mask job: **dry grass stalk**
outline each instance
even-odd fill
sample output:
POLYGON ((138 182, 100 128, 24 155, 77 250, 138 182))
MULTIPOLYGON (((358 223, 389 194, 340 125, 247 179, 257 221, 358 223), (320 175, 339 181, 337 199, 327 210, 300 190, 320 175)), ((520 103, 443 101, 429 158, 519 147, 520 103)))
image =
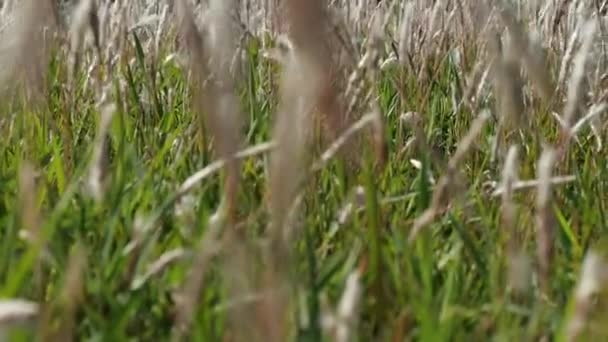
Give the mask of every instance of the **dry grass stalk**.
POLYGON ((126 266, 123 275, 126 280, 125 282, 131 282, 136 273, 136 270, 145 244, 150 235, 152 234, 156 227, 156 222, 152 219, 145 219, 141 214, 137 214, 134 220, 131 234, 132 234, 130 242, 123 248, 122 255, 127 258, 126 266))
POLYGON ((326 315, 323 319, 323 327, 335 342, 344 342, 356 340, 356 334, 359 315, 359 309, 363 290, 361 282, 361 275, 359 270, 354 270, 347 278, 345 287, 336 312, 326 315))
POLYGON ((412 141, 416 146, 419 153, 428 155, 435 166, 442 169, 446 169, 447 164, 444 159, 429 143, 426 137, 423 126, 423 120, 420 114, 416 112, 409 112, 401 114, 400 118, 400 124, 409 125, 413 131, 414 136, 412 141))
POLYGON ((24 89, 26 97, 39 101, 45 90, 46 83, 47 67, 51 50, 52 39, 57 32, 57 19, 56 8, 53 0, 25 0, 15 5, 11 14, 13 19, 9 25, 0 35, 0 64, 2 68, 0 75, 1 93, 11 95, 24 89))
POLYGON ((551 79, 549 72, 546 67, 545 53, 537 39, 532 39, 525 34, 521 28, 517 20, 509 10, 503 9, 498 12, 501 19, 508 29, 512 45, 512 53, 517 53, 521 54, 521 60, 527 72, 528 76, 535 85, 538 92, 542 99, 547 103, 551 100, 555 88, 551 79))
POLYGON ((21 228, 20 235, 28 241, 37 245, 42 242, 40 239, 40 225, 42 221, 40 215, 40 210, 37 199, 36 173, 32 165, 24 161, 19 174, 19 200, 21 215, 21 228))
POLYGON ((502 203, 501 211, 502 215, 502 223, 503 227, 506 231, 505 233, 509 236, 508 241, 508 250, 514 250, 517 243, 516 234, 517 210, 513 198, 513 184, 518 180, 519 156, 519 150, 516 145, 512 145, 508 151, 502 175, 502 182, 501 186, 504 190, 501 197, 502 203))
POLYGON ((410 66, 405 62, 412 58, 408 55, 412 52, 412 38, 413 30, 412 19, 414 15, 414 2, 407 2, 403 8, 403 12, 400 26, 399 37, 398 51, 399 55, 399 59, 402 65, 410 66))
MULTIPOLYGON (((528 190, 529 189, 537 188, 540 182, 538 179, 534 179, 530 180, 521 180, 517 181, 512 184, 512 191, 528 190)), ((552 186, 560 185, 570 183, 576 181, 576 176, 572 175, 565 176, 557 176, 553 177, 549 180, 552 186)), ((492 197, 501 196, 505 191, 504 187, 500 186, 492 192, 492 197)))
POLYGON ((198 112, 200 129, 205 123, 215 140, 217 154, 221 159, 205 172, 199 173, 197 177, 187 180, 179 191, 178 196, 186 192, 197 179, 202 179, 208 174, 221 169, 225 163, 226 171, 224 183, 222 201, 217 211, 211 218, 209 228, 199 245, 191 271, 176 299, 180 303, 172 336, 173 341, 180 341, 187 332, 198 302, 206 271, 212 255, 209 248, 217 243, 224 223, 232 225, 236 217, 236 199, 238 192, 240 173, 239 159, 235 155, 241 145, 239 100, 235 92, 235 74, 232 61, 237 49, 236 33, 233 26, 232 17, 236 10, 236 1, 214 0, 210 2, 208 16, 209 21, 204 34, 199 31, 192 14, 191 6, 183 0, 177 3, 177 16, 180 23, 179 31, 189 53, 189 69, 193 77, 196 94, 195 108, 198 112))
MULTIPOLYGON (((193 91, 193 103, 198 111, 204 106, 204 92, 201 91, 210 74, 208 62, 209 58, 205 43, 205 35, 198 29, 191 4, 186 0, 177 0, 174 2, 175 10, 175 16, 178 23, 177 31, 181 48, 186 51, 188 55, 187 62, 187 68, 190 74, 193 91)), ((204 139, 203 128, 204 126, 203 113, 198 113, 198 130, 199 146, 204 146, 204 139)))
MULTIPOLYGON (((516 130, 524 127, 526 122, 523 90, 523 82, 520 76, 520 65, 511 38, 508 45, 503 48, 495 47, 497 58, 493 72, 495 96, 497 97, 497 113, 500 115, 496 139, 495 154, 500 150, 500 146, 505 145, 516 130)), ((494 45, 500 44, 496 41, 494 45)))
POLYGON ((574 56, 574 52, 579 36, 579 29, 573 32, 569 40, 564 56, 563 55, 558 78, 557 87, 562 90, 565 86, 566 77, 568 69, 571 63, 574 56))
POLYGON ((453 190, 456 185, 456 179, 458 167, 466 154, 471 148, 475 140, 481 132, 490 116, 488 112, 482 112, 473 122, 468 132, 461 140, 458 144, 455 152, 448 162, 444 175, 440 178, 434 191, 430 207, 415 220, 409 235, 409 239, 410 243, 414 242, 420 231, 428 225, 432 223, 439 214, 445 210, 453 199, 455 194, 453 190))
POLYGON ((530 284, 530 270, 529 259, 521 246, 521 242, 517 229, 517 209, 513 199, 514 185, 518 181, 519 155, 519 150, 517 146, 513 145, 508 150, 503 171, 501 188, 505 190, 502 193, 502 202, 501 211, 503 228, 507 237, 506 251, 508 266, 508 288, 517 295, 522 295, 528 292, 530 284))
POLYGON ((192 266, 183 285, 174 295, 174 300, 178 309, 176 315, 171 337, 172 341, 177 342, 182 341, 187 335, 195 313, 199 301, 201 289, 203 288, 206 274, 209 268, 212 257, 216 255, 215 246, 220 245, 220 234, 223 227, 219 224, 211 224, 197 247, 192 266))
POLYGON ((0 329, 27 322, 31 322, 38 317, 39 311, 39 304, 30 301, 19 299, 6 299, 0 301, 0 329))
POLYGON ((373 113, 369 113, 362 117, 344 131, 321 155, 318 161, 313 164, 312 172, 320 170, 332 160, 338 153, 340 149, 344 146, 358 133, 368 126, 376 122, 377 122, 377 114, 373 113))
POLYGON ((581 30, 582 45, 578 52, 574 58, 572 71, 568 83, 568 89, 567 100, 563 115, 563 120, 566 131, 566 141, 569 140, 571 126, 573 122, 581 114, 581 109, 584 105, 585 90, 586 88, 584 84, 585 70, 590 51, 595 34, 596 28, 596 23, 591 21, 584 24, 581 30))
POLYGON ((580 340, 591 322, 591 315, 595 307, 597 296, 606 291, 606 285, 608 285, 608 261, 603 252, 592 248, 587 254, 583 262, 579 280, 574 293, 572 315, 568 321, 566 327, 565 335, 567 341, 576 341, 580 340))
POLYGON ((378 72, 380 68, 380 62, 383 49, 384 30, 391 18, 392 7, 387 10, 383 11, 379 8, 374 14, 369 23, 369 28, 370 34, 364 46, 365 52, 359 61, 355 69, 350 73, 345 90, 344 98, 347 102, 345 117, 349 118, 360 109, 365 111, 370 110, 376 114, 375 131, 375 143, 377 151, 382 151, 383 142, 377 140, 383 131, 382 117, 376 101, 372 100, 373 92, 369 90, 368 84, 373 84, 378 81, 378 72))
MULTIPOLYGON (((226 165, 226 159, 219 159, 193 174, 184 181, 177 192, 177 196, 180 197, 185 195, 191 191, 195 186, 208 177, 216 173, 226 165)), ((235 159, 244 159, 268 152, 274 149, 276 146, 276 142, 266 142, 248 148, 238 152, 234 156, 235 159)))
POLYGON ((536 226, 537 248, 537 255, 539 276, 542 289, 547 293, 549 289, 551 270, 551 265, 553 256, 554 232, 554 225, 555 219, 553 214, 552 201, 552 192, 551 179, 556 156, 556 152, 551 148, 547 148, 542 154, 538 162, 537 169, 539 183, 538 181, 536 204, 536 226))
MULTIPOLYGON (((385 134, 384 118, 378 100, 379 94, 370 103, 371 111, 373 115, 371 138, 376 165, 381 168, 385 165, 388 158, 387 154, 388 150, 385 134)), ((370 38, 370 50, 375 50, 376 58, 374 67, 370 73, 370 81, 374 84, 379 83, 379 61, 380 61, 385 29, 390 19, 390 14, 395 3, 394 1, 390 8, 385 12, 378 12, 373 21, 370 38)))
POLYGON ((226 210, 225 214, 230 220, 234 220, 236 205, 236 198, 239 186, 240 170, 240 163, 234 156, 241 146, 241 115, 239 105, 239 99, 235 91, 236 76, 239 72, 233 62, 235 54, 239 53, 237 46, 237 34, 232 17, 236 11, 237 2, 233 0, 211 0, 209 6, 209 24, 208 28, 209 38, 209 69, 212 73, 203 90, 205 99, 203 104, 207 106, 206 115, 208 127, 216 142, 219 156, 227 160, 225 180, 221 208, 226 210))
POLYGON ((131 290, 136 290, 140 288, 149 280, 160 275, 169 267, 173 264, 186 258, 191 255, 190 251, 186 250, 182 248, 178 248, 164 253, 155 261, 148 266, 146 272, 142 275, 135 277, 130 286, 131 290))
POLYGON ((532 283, 532 266, 531 259, 527 253, 521 248, 508 254, 508 287, 517 298, 521 298, 525 295, 529 293, 532 283))
POLYGON ((84 274, 87 264, 87 256, 83 247, 78 243, 73 249, 70 255, 61 291, 55 303, 46 307, 39 331, 39 336, 42 340, 63 341, 73 341, 75 336, 76 316, 78 307, 84 299, 84 274), (54 321, 60 316, 59 322, 54 321))
MULTIPOLYGON (((317 0, 309 1, 287 0, 282 3, 287 33, 293 48, 287 57, 281 73, 279 97, 280 101, 272 133, 277 145, 271 157, 268 184, 269 190, 270 244, 267 257, 268 267, 264 275, 263 286, 270 288, 280 287, 286 281, 287 265, 290 255, 288 238, 292 231, 291 213, 302 183, 307 173, 310 155, 308 150, 311 142, 312 131, 311 120, 316 112, 324 113, 331 129, 340 128, 343 113, 333 84, 331 64, 332 55, 326 35, 329 28, 328 15, 323 1, 317 0)), ((286 337, 285 323, 289 301, 285 293, 269 298, 265 298, 260 304, 256 322, 265 341, 283 341, 286 337)))
POLYGON ((280 103, 273 130, 273 138, 278 145, 272 156, 269 177, 270 199, 269 207, 272 224, 271 232, 273 241, 277 243, 282 241, 282 231, 286 224, 287 210, 293 202, 305 173, 312 128, 310 124, 312 115, 325 95, 328 80, 327 75, 326 62, 330 57, 323 35, 326 16, 322 1, 317 0, 305 2, 291 0, 284 3, 288 29, 288 36, 293 45, 293 49, 282 70, 280 92, 280 103))
POLYGON ((37 290, 43 293, 46 286, 45 272, 43 270, 41 261, 51 262, 53 258, 46 245, 46 242, 41 233, 42 218, 38 201, 38 187, 36 183, 37 173, 29 162, 24 161, 19 174, 19 207, 21 220, 20 224, 19 237, 29 243, 36 250, 40 252, 40 257, 37 257, 34 266, 34 279, 37 290))
POLYGON ((108 135, 111 123, 116 109, 114 104, 110 104, 101 109, 101 114, 99 126, 95 144, 94 146, 93 155, 89 172, 88 183, 88 188, 93 198, 99 202, 103 200, 107 187, 110 181, 109 169, 109 137, 108 135))
POLYGON ((591 106, 587 114, 577 121, 571 128, 571 135, 575 135, 589 122, 593 127, 593 122, 608 109, 608 103, 600 103, 591 106))
POLYGON ((222 202, 218 210, 218 214, 233 219, 240 174, 238 160, 231 157, 237 152, 241 145, 240 131, 241 127, 241 117, 238 98, 235 92, 235 72, 232 62, 237 51, 237 35, 232 18, 236 8, 236 2, 232 0, 228 1, 214 0, 209 3, 208 22, 204 34, 199 31, 192 15, 190 6, 184 1, 178 1, 177 6, 177 15, 180 22, 180 36, 184 41, 189 54, 189 69, 192 75, 196 93, 195 108, 201 118, 199 124, 205 123, 210 133, 215 139, 217 153, 220 158, 226 159, 227 163, 222 202))
MULTIPOLYGON (((98 58, 102 57, 100 34, 100 23, 97 5, 94 0, 81 0, 75 8, 73 13, 69 31, 70 39, 70 61, 68 73, 68 83, 70 91, 75 91, 76 85, 76 73, 80 66, 81 56, 84 51, 87 37, 92 36, 93 45, 97 53, 98 58)), ((72 109, 75 110, 72 104, 72 109)))

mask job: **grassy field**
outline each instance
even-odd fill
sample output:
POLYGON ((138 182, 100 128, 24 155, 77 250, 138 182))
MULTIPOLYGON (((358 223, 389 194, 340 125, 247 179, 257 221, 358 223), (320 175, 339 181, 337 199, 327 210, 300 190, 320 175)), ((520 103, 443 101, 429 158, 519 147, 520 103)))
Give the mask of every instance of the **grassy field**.
POLYGON ((187 1, 82 1, 67 18, 51 1, 26 0, 21 7, 5 0, 0 16, 0 246, 0 340, 163 341, 575 341, 608 338, 608 246, 605 242, 608 175, 604 112, 608 109, 605 1, 385 1, 313 0, 251 1, 211 0, 197 6, 187 1))

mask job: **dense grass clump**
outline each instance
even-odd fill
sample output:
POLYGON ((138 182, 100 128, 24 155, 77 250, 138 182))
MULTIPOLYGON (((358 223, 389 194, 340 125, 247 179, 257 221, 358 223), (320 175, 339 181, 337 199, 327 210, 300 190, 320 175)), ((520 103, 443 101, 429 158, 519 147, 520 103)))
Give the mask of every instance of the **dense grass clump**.
POLYGON ((0 1, 0 340, 77 340, 318 341, 581 340, 606 338, 608 251, 604 240, 608 153, 604 144, 608 91, 605 1, 353 1, 293 0, 123 1, 83 0, 68 6, 52 0, 0 1))

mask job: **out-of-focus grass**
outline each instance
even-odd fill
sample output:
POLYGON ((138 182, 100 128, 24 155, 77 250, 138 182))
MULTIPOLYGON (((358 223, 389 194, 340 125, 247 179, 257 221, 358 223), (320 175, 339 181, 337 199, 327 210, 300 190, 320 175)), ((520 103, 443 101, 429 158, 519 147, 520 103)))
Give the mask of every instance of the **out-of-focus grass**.
MULTIPOLYGON (((426 83, 397 65, 382 70, 375 88, 386 128, 388 161, 384 170, 374 169, 371 157, 366 158, 360 173, 350 175, 339 161, 333 162, 309 178, 299 220, 303 230, 293 247, 289 273, 296 280, 289 290, 295 299, 289 310, 292 335, 299 341, 317 341, 328 337, 322 330, 324 312, 339 301, 348 275, 356 268, 362 271, 363 286, 361 317, 356 327, 360 340, 536 340, 561 334, 585 253, 605 231, 606 167, 608 156, 604 149, 596 153, 593 139, 584 136, 559 163, 558 170, 577 176, 574 182, 556 187, 553 211, 556 217, 555 250, 549 286, 545 294, 533 273, 522 273, 532 284, 522 297, 509 293, 507 268, 511 257, 505 248, 506 233, 501 224, 499 197, 493 197, 485 184, 499 179, 502 165, 491 162, 492 138, 497 128, 492 119, 458 169, 467 186, 456 193, 448 211, 422 230, 413 244, 407 240, 414 220, 431 205, 434 187, 427 174, 438 180, 444 171, 428 154, 403 146, 412 133, 401 121, 401 113, 417 110, 423 118, 424 133, 433 150, 449 158, 477 115, 466 106, 456 108, 451 94, 462 76, 450 58, 442 58, 426 83), (364 199, 355 204, 350 220, 341 223, 338 216, 351 198, 355 184, 363 185, 364 199)), ((189 176, 213 161, 213 140, 199 146, 196 137, 196 119, 190 107, 191 94, 184 70, 171 58, 147 56, 134 33, 127 36, 126 54, 135 59, 118 61, 109 92, 117 105, 108 133, 108 173, 112 175, 102 202, 89 197, 85 185, 101 113, 93 89, 83 87, 86 70, 79 71, 75 89, 65 87, 68 68, 60 51, 50 62, 46 104, 33 111, 22 102, 3 103, 0 133, 0 296, 26 298, 44 304, 45 310, 64 310, 58 300, 69 272, 70 255, 76 243, 84 247, 86 258, 82 282, 83 296, 75 314, 75 333, 79 340, 166 340, 170 335, 176 310, 174 294, 186 277, 192 257, 219 201, 221 182, 217 177, 208 177, 192 192, 176 200, 177 189, 189 176), (33 199, 40 212, 40 233, 43 249, 21 238, 23 209, 19 204, 19 174, 24 163, 31 163, 36 171, 33 199), (185 249, 184 257, 136 286, 132 285, 162 253, 179 248, 185 249), (66 114, 71 120, 72 142, 66 142, 61 134, 66 114), (65 152, 71 150, 73 165, 66 165, 65 152), (132 244, 139 233, 143 237, 135 249, 132 244)), ((246 72, 238 90, 246 121, 243 133, 249 146, 271 140, 271 120, 277 104, 277 66, 261 57, 262 41, 250 36, 245 47, 246 72)), ((234 252, 220 249, 208 273, 190 333, 200 341, 228 340, 240 326, 227 322, 230 311, 252 302, 265 293, 228 293, 221 269, 234 252)), ((237 218, 252 246, 266 243, 267 215, 263 212, 268 163, 265 154, 243 159, 237 218)), ((543 143, 557 143, 559 129, 547 110, 535 105, 527 113, 535 132, 522 132, 519 175, 525 179, 534 178, 543 143)), ((519 213, 516 225, 523 251, 532 258, 536 255, 535 190, 523 190, 514 194, 519 213)), ((252 273, 259 273, 264 263, 254 257, 248 266, 252 273)), ((62 323, 62 315, 50 315, 51 325, 62 323)), ((492 97, 481 105, 492 106, 492 97)))

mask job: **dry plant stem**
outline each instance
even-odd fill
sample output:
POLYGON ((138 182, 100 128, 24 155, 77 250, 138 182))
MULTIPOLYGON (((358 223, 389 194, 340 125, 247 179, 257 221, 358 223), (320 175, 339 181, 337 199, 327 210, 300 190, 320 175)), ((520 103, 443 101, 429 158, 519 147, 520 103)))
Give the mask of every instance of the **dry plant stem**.
POLYGON ((540 157, 538 164, 538 178, 539 180, 537 190, 538 192, 536 202, 536 228, 538 268, 540 281, 542 289, 548 296, 550 285, 551 265, 553 257, 554 220, 552 205, 552 195, 551 178, 556 156, 556 152, 552 149, 546 149, 540 157))
MULTIPOLYGON (((321 155, 318 160, 312 164, 308 177, 304 178, 302 184, 307 182, 312 174, 322 171, 337 154, 341 147, 345 146, 350 138, 352 139, 364 129, 375 122, 375 113, 369 113, 362 117, 345 130, 343 134, 336 139, 321 155)), ((304 192, 302 189, 295 198, 289 210, 290 215, 291 214, 295 213, 298 209, 304 197, 304 192)), ((289 237, 293 236, 292 231, 288 229, 286 236, 289 237)))
MULTIPOLYGON (((531 180, 527 180, 517 181, 513 183, 511 191, 515 191, 526 190, 538 187, 540 182, 539 180, 535 179, 531 180)), ((552 186, 570 183, 576 181, 576 176, 572 175, 566 176, 559 176, 551 177, 549 180, 552 186)), ((501 186, 491 194, 495 197, 500 196, 505 192, 505 188, 501 186)))
POLYGON ((333 341, 340 342, 344 342, 353 341, 356 337, 357 326, 359 317, 359 311, 363 293, 363 289, 361 285, 361 270, 354 270, 347 278, 345 287, 336 312, 323 319, 324 328, 329 331, 329 335, 331 336, 333 341))
MULTIPOLYGON (((234 90, 235 82, 231 60, 237 50, 236 34, 233 27, 232 15, 235 10, 236 2, 232 0, 212 0, 209 7, 209 19, 205 32, 200 32, 195 22, 190 4, 183 0, 177 2, 177 16, 180 23, 179 35, 184 42, 189 55, 189 70, 192 76, 193 84, 192 88, 196 91, 195 108, 199 116, 199 138, 203 139, 202 129, 205 125, 215 140, 219 157, 226 160, 226 172, 223 190, 222 202, 218 210, 218 215, 234 220, 235 203, 238 190, 240 173, 238 160, 231 158, 241 145, 240 128, 240 111, 238 107, 238 100, 234 90)), ((206 145, 202 141, 201 146, 206 145)))
POLYGON ((30 322, 37 318, 39 313, 39 305, 33 302, 21 299, 5 299, 0 301, 0 328, 9 326, 25 322, 30 322))
POLYGON ((197 109, 202 112, 206 111, 206 120, 210 131, 215 140, 219 156, 227 161, 221 208, 232 223, 235 219, 236 201, 240 180, 240 164, 237 158, 231 157, 237 152, 241 145, 240 129, 241 119, 238 96, 235 92, 236 77, 239 73, 234 67, 232 61, 234 55, 239 53, 237 46, 237 33, 231 16, 236 12, 237 2, 233 0, 211 0, 209 6, 209 24, 208 48, 209 52, 208 71, 211 71, 210 77, 202 90, 204 99, 202 104, 207 106, 197 109))
POLYGON ((75 8, 72 17, 72 21, 70 29, 70 61, 68 75, 68 81, 70 91, 75 91, 76 87, 76 73, 80 65, 81 56, 85 48, 84 44, 88 32, 93 34, 95 47, 97 51, 98 57, 101 57, 101 50, 99 38, 99 18, 96 16, 98 11, 94 0, 82 0, 75 8))
MULTIPOLYGON (((231 296, 223 306, 225 311, 229 306, 229 320, 230 330, 233 334, 232 338, 237 341, 255 341, 260 339, 261 332, 256 320, 252 319, 256 314, 256 305, 261 302, 260 298, 274 295, 278 289, 269 287, 259 291, 259 285, 253 281, 256 277, 256 270, 252 266, 252 262, 259 253, 256 246, 252 246, 244 229, 248 227, 249 217, 241 229, 241 227, 226 232, 223 244, 224 255, 221 256, 221 266, 223 270, 223 278, 226 284, 227 291, 231 296), (254 302, 248 301, 244 302, 241 298, 246 296, 251 293, 259 293, 262 292, 266 294, 261 297, 255 298, 254 302)), ((265 208, 261 207, 260 212, 265 208)))
MULTIPOLYGON (((290 209, 297 198, 300 187, 308 169, 309 147, 313 130, 310 123, 315 112, 319 111, 328 116, 329 123, 333 126, 340 122, 340 111, 332 83, 331 70, 327 66, 332 57, 326 37, 329 28, 325 4, 320 0, 301 1, 297 0, 287 0, 282 3, 287 34, 293 46, 281 73, 280 94, 280 101, 272 132, 273 140, 277 142, 277 146, 271 157, 268 184, 269 189, 270 243, 266 260, 268 265, 265 273, 263 286, 273 288, 278 287, 289 280, 287 265, 290 257, 290 241, 285 238, 293 230, 290 209)), ((260 311, 256 321, 266 341, 283 341, 286 337, 285 322, 289 300, 284 293, 272 298, 266 298, 260 305, 260 311)))
MULTIPOLYGON (((191 255, 190 251, 186 250, 182 248, 178 248, 164 253, 155 261, 148 266, 146 271, 143 275, 135 277, 130 286, 131 290, 136 290, 140 288, 149 280, 160 275, 168 268, 173 264, 177 262, 182 260, 191 255)), ((219 251, 219 246, 217 248, 219 251)))
POLYGON ((195 257, 189 273, 181 289, 176 293, 175 297, 176 307, 178 308, 172 333, 171 340, 175 342, 183 341, 187 335, 199 302, 201 289, 203 288, 206 274, 213 256, 215 255, 215 246, 220 244, 220 235, 223 228, 220 224, 211 224, 198 245, 195 257))
POLYGON ((429 143, 426 137, 423 127, 423 120, 420 114, 415 112, 408 112, 401 115, 400 119, 400 123, 409 124, 414 134, 414 142, 417 149, 419 153, 428 155, 435 166, 443 170, 447 169, 447 163, 444 159, 429 143))
POLYGON ((434 190, 430 208, 426 210, 415 221, 409 236, 410 243, 414 242, 420 231, 435 220, 436 216, 444 210, 450 202, 452 197, 451 190, 455 185, 455 180, 457 169, 463 158, 470 149, 474 141, 480 133, 489 117, 488 112, 482 112, 473 122, 468 132, 459 143, 456 151, 449 161, 445 172, 438 182, 437 186, 434 190))
POLYGON ((6 94, 7 91, 24 90, 27 97, 34 100, 36 105, 41 100, 46 85, 47 65, 50 49, 57 27, 57 21, 55 5, 53 0, 25 0, 15 5, 12 13, 13 19, 11 23, 2 33, 0 44, 0 64, 3 68, 0 72, 0 84, 2 88, 0 93, 11 96, 15 94, 6 94), (14 82, 20 83, 16 88, 14 82), (10 84, 12 88, 7 87, 10 84))
MULTIPOLYGON (((38 188, 36 184, 36 174, 32 165, 28 162, 24 161, 19 174, 19 198, 21 222, 21 228, 19 232, 20 237, 31 243, 34 248, 43 250, 42 257, 48 252, 40 234, 42 220, 39 205, 37 201, 38 188)), ((46 279, 42 268, 41 259, 35 261, 34 272, 34 276, 37 289, 43 296, 46 279)))
POLYGON ((83 300, 84 294, 83 290, 84 274, 87 263, 87 258, 84 249, 81 245, 77 244, 71 253, 60 295, 56 302, 46 307, 39 332, 39 337, 43 340, 58 341, 73 341, 75 334, 76 315, 77 309, 83 300), (60 317, 58 324, 54 320, 60 317), (54 310, 60 310, 60 315, 54 310))
POLYGON ((581 28, 582 40, 582 46, 574 58, 572 72, 568 84, 567 100, 563 115, 563 124, 561 142, 559 148, 559 152, 561 156, 565 155, 567 148, 572 137, 572 124, 581 113, 581 109, 584 105, 584 100, 586 85, 584 84, 585 70, 590 49, 592 45, 596 27, 594 22, 588 22, 581 28))
MULTIPOLYGON (((195 188, 195 186, 204 180, 220 171, 227 162, 221 159, 210 164, 206 167, 197 172, 184 181, 175 194, 164 203, 164 209, 171 207, 181 198, 186 195, 195 188)), ((160 214, 148 218, 145 222, 136 223, 136 226, 141 225, 136 231, 137 235, 125 248, 125 254, 129 254, 138 255, 140 249, 146 238, 150 236, 154 226, 155 226, 160 218, 160 214)), ((243 159, 265 153, 273 149, 275 145, 273 141, 254 146, 239 152, 235 156, 236 159, 243 159)), ((134 270, 135 264, 138 258, 133 258, 129 270, 134 270)), ((131 275, 133 272, 129 272, 131 275)))
POLYGON ((194 88, 198 93, 195 101, 201 130, 204 120, 215 141, 220 159, 184 182, 176 197, 180 197, 191 189, 193 185, 210 174, 225 167, 226 171, 222 200, 217 212, 210 221, 209 228, 201 240, 190 272, 176 300, 179 304, 176 321, 172 335, 172 341, 181 341, 186 335, 194 315, 208 266, 213 255, 212 247, 218 244, 219 237, 225 223, 231 229, 235 219, 236 203, 240 179, 240 159, 237 152, 241 144, 240 129, 240 113, 238 97, 235 92, 235 77, 238 73, 234 71, 232 61, 237 49, 236 33, 233 26, 232 16, 236 9, 236 0, 212 0, 209 7, 209 21, 205 35, 198 31, 191 13, 191 7, 184 1, 179 1, 177 12, 181 22, 180 35, 185 42, 190 55, 189 68, 194 80, 194 88))
MULTIPOLYGON (((224 159, 219 159, 193 174, 184 181, 178 190, 176 195, 178 198, 183 196, 190 192, 195 186, 208 177, 216 173, 224 167, 227 161, 224 159)), ((234 158, 239 159, 244 159, 252 157, 272 151, 277 146, 274 141, 259 144, 240 151, 234 155, 234 158)))
POLYGON ((577 286, 574 292, 574 304, 572 316, 567 323, 565 331, 566 341, 578 341, 588 325, 593 322, 590 317, 594 308, 594 299, 605 290, 608 280, 608 262, 603 251, 597 250, 595 248, 590 250, 584 258, 577 286))
POLYGON ((293 45, 293 49, 287 60, 282 73, 280 97, 280 103, 273 130, 273 138, 277 143, 277 148, 271 158, 269 185, 271 193, 269 207, 271 218, 271 240, 282 246, 282 231, 286 226, 287 210, 295 197, 306 166, 307 150, 312 129, 309 122, 314 111, 322 98, 324 89, 327 84, 325 63, 328 57, 327 48, 323 42, 325 19, 324 5, 318 0, 304 2, 293 0, 283 2, 289 38, 293 45))
POLYGON ((348 128, 323 152, 318 161, 313 164, 312 169, 313 172, 318 171, 325 167, 327 163, 331 161, 337 154, 340 149, 347 144, 348 140, 352 139, 354 136, 376 120, 376 114, 371 113, 365 115, 348 128))
POLYGON ((528 258, 522 246, 522 241, 519 233, 517 229, 518 225, 518 212, 516 204, 513 198, 514 189, 518 179, 519 159, 519 149, 517 145, 512 145, 508 150, 502 175, 502 181, 501 188, 505 190, 501 194, 502 199, 501 208, 502 227, 505 231, 506 239, 505 251, 506 257, 508 276, 508 286, 507 290, 511 290, 514 295, 518 297, 527 293, 529 289, 529 275, 528 258))
POLYGON ((109 140, 108 133, 115 111, 115 105, 111 104, 101 108, 101 116, 97 135, 94 148, 93 155, 89 172, 88 184, 90 192, 93 198, 99 202, 103 201, 107 186, 110 180, 109 169, 109 163, 108 148, 109 140))
POLYGON ((517 146, 514 145, 509 148, 503 170, 501 186, 504 190, 501 197, 502 202, 501 211, 503 229, 506 230, 507 237, 507 253, 512 254, 517 247, 516 232, 517 215, 516 208, 513 198, 513 185, 516 181, 518 176, 519 156, 519 151, 517 146))
POLYGON ((521 60, 527 71, 528 75, 536 86, 536 88, 543 100, 547 103, 551 100, 555 87, 546 68, 547 63, 544 58, 544 52, 540 46, 526 36, 516 19, 511 12, 503 8, 498 12, 502 21, 508 28, 513 46, 513 50, 522 53, 521 60))
MULTIPOLYGON (((525 116, 524 95, 522 90, 524 85, 520 75, 520 65, 517 57, 514 53, 515 49, 513 43, 503 48, 493 48, 499 52, 495 52, 496 57, 493 74, 495 95, 497 99, 497 112, 499 115, 499 119, 496 137, 496 144, 494 154, 503 157, 505 152, 499 153, 501 146, 509 144, 509 138, 520 128, 526 128, 525 116)), ((492 45, 498 45, 498 41, 496 43, 492 45)))
MULTIPOLYGON (((191 79, 193 92, 193 105, 198 110, 204 107, 204 98, 202 92, 204 85, 210 74, 208 67, 208 55, 203 35, 196 24, 191 5, 187 0, 174 0, 175 11, 175 15, 178 22, 178 32, 179 42, 188 53, 188 64, 187 64, 191 79)), ((204 149, 205 144, 203 131, 204 125, 202 113, 198 113, 198 127, 197 135, 201 149, 204 149)))
POLYGON ((36 174, 31 164, 24 161, 19 174, 19 197, 21 216, 21 229, 27 240, 36 244, 40 243, 40 223, 41 225, 40 209, 38 205, 36 196, 37 192, 36 181, 36 174))

